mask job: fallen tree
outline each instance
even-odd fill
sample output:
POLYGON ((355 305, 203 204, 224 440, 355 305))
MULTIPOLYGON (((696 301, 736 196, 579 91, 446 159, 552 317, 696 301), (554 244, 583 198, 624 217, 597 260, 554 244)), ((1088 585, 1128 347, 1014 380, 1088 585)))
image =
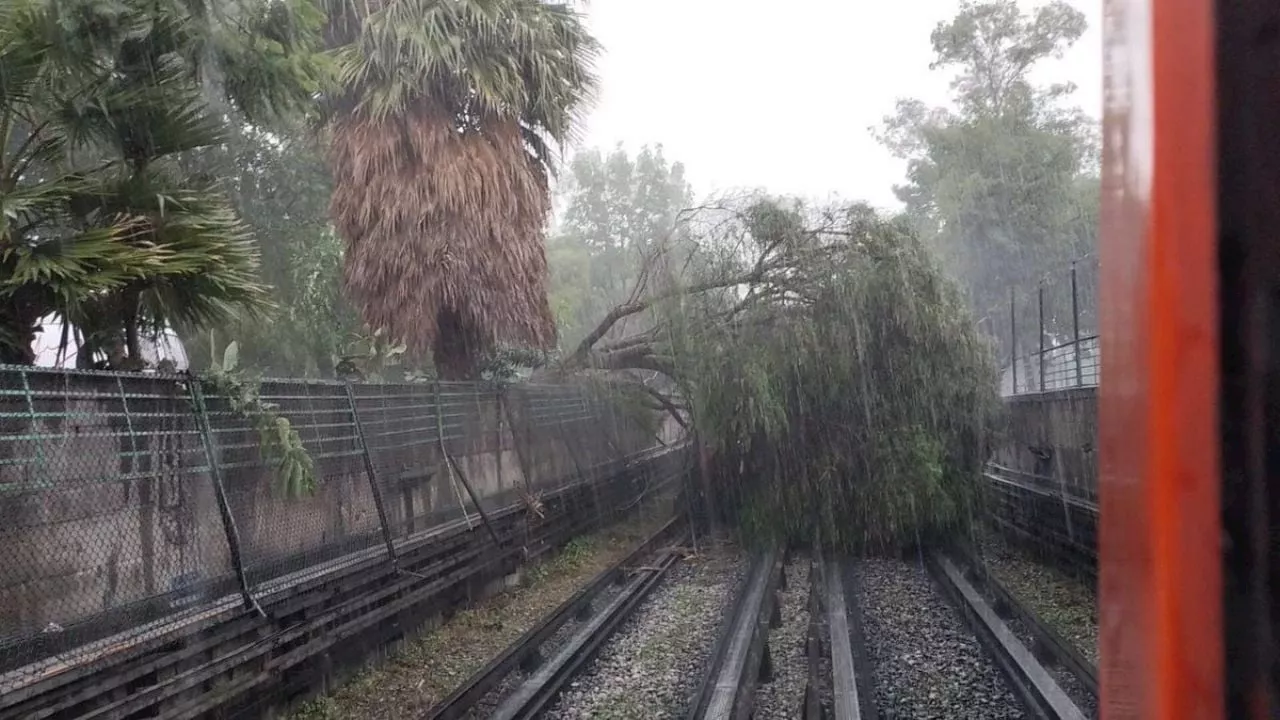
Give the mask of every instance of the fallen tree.
POLYGON ((961 299, 908 228, 858 204, 812 210, 796 202, 751 198, 688 211, 669 241, 652 248, 629 300, 611 310, 562 363, 562 370, 610 376, 640 387, 649 408, 669 413, 695 433, 704 450, 702 495, 709 513, 749 537, 808 542, 818 533, 823 543, 847 549, 898 547, 963 527, 970 516, 989 418, 996 406, 994 366, 961 299), (628 319, 630 332, 617 330, 628 319))

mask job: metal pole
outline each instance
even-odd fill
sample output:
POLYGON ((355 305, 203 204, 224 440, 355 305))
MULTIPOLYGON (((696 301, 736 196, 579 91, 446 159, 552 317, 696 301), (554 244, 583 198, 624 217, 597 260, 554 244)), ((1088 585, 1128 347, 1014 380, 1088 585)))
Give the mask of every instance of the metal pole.
POLYGON ((495 406, 495 419, 494 448, 499 494, 505 492, 503 473, 503 445, 502 441, 503 425, 503 392, 500 385, 494 388, 495 406))
POLYGON ((501 546, 501 541, 493 524, 482 506, 479 498, 460 467, 449 453, 445 450, 445 458, 452 470, 458 477, 476 508, 481 519, 496 546, 501 546))
POLYGON ((393 566, 398 568, 398 557, 394 547, 392 536, 388 522, 382 493, 366 436, 358 411, 351 382, 347 380, 344 384, 357 439, 361 449, 364 467, 370 484, 375 505, 388 555, 393 566))
MULTIPOLYGON (((479 498, 460 467, 454 460, 447 450, 444 438, 444 427, 442 417, 440 385, 438 381, 434 385, 434 398, 437 426, 437 437, 440 453, 446 463, 446 471, 450 473, 450 481, 452 485, 454 474, 459 479, 475 507, 496 546, 501 546, 501 541, 487 514, 482 506, 479 498)), ((459 498, 460 508, 471 530, 470 520, 465 507, 465 503, 459 498)))
POLYGON ((252 595, 243 564, 239 533, 229 505, 206 408, 203 394, 199 378, 188 378, 187 384, 200 428, 202 443, 205 450, 215 491, 215 495, 228 543, 230 555, 245 607, 253 610, 265 617, 265 613, 252 595))
POLYGON ((1010 366, 1012 374, 1012 394, 1018 393, 1017 372, 1017 358, 1016 325, 1015 296, 1015 291, 1012 286, 1009 291, 1010 325, 1010 366))
POLYGON ((1083 377, 1081 355, 1081 341, 1079 319, 1077 272, 1076 264, 1074 260, 1071 265, 1070 277, 1071 283, 1072 314, 1073 320, 1073 341, 1077 383, 1078 387, 1083 385, 1083 377))
POLYGON ((1042 280, 1038 287, 1039 342, 1039 388, 1042 393, 1045 389, 1045 378, 1046 370, 1045 351, 1044 294, 1044 286, 1042 280))

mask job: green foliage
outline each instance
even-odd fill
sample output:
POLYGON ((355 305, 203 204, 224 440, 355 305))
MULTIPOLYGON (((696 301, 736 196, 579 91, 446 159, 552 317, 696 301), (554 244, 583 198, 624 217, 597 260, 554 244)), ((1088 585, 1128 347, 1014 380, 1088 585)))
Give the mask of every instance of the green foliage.
POLYGON ((894 153, 908 161, 908 183, 895 189, 911 220, 969 293, 972 306, 981 315, 1007 304, 1010 286, 1032 287, 1041 274, 1095 249, 1099 207, 1097 178, 1098 152, 1095 124, 1077 108, 1065 105, 1075 87, 1070 85, 1035 86, 1029 74, 1043 60, 1060 56, 1082 36, 1086 25, 1082 13, 1059 0, 1024 13, 1013 0, 993 0, 986 2, 965 2, 956 16, 933 31, 934 68, 954 71, 952 85, 957 111, 929 107, 919 100, 900 100, 894 115, 887 118, 878 136, 894 153))
POLYGON ((308 102, 324 81, 326 60, 314 50, 320 26, 315 7, 301 1, 244 0, 207 6, 201 2, 10 0, 0 6, 0 188, 4 220, 0 227, 0 321, 6 361, 31 362, 30 343, 38 320, 57 313, 85 333, 82 360, 88 362, 100 351, 116 369, 141 367, 139 335, 171 325, 207 326, 237 315, 257 317, 271 306, 258 279, 258 255, 250 234, 211 181, 182 172, 180 156, 224 142, 230 125, 228 115, 214 108, 207 89, 219 88, 227 102, 247 115, 268 120, 308 102))
POLYGON ((336 51, 342 83, 349 91, 339 104, 376 120, 404 113, 423 101, 452 110, 460 124, 474 128, 488 117, 520 117, 534 159, 549 166, 552 157, 544 137, 560 144, 570 139, 579 112, 594 90, 593 61, 600 48, 573 7, 534 0, 456 0, 452 2, 389 2, 372 13, 368 6, 346 0, 325 0, 331 20, 331 35, 341 44, 336 51))
POLYGON ((711 450, 711 506, 750 540, 778 539, 808 544, 817 533, 825 544, 847 550, 899 547, 953 531, 967 521, 982 460, 988 417, 997 405, 992 361, 960 296, 905 222, 884 220, 863 206, 839 207, 816 214, 799 205, 765 201, 746 210, 752 242, 762 247, 785 246, 794 263, 779 282, 788 285, 776 301, 748 306, 726 323, 713 297, 696 313, 687 298, 668 311, 684 317, 672 326, 678 370, 699 437, 711 450))
POLYGON ((547 352, 535 349, 514 347, 502 347, 481 358, 478 366, 480 379, 492 382, 505 384, 516 380, 522 373, 544 367, 550 362, 550 356, 547 352))
POLYGON ((385 329, 380 329, 366 334, 353 333, 349 344, 337 365, 337 370, 340 376, 364 380, 381 381, 389 379, 386 374, 393 369, 400 368, 406 349, 405 343, 395 341, 388 337, 385 329))
POLYGON ((596 549, 595 544, 590 537, 577 536, 571 539, 550 561, 535 564, 529 569, 526 576, 526 580, 529 585, 536 585, 545 581, 548 577, 578 570, 589 560, 596 549))
POLYGON ((263 400, 260 395, 260 379, 240 367, 239 344, 233 341, 226 345, 221 360, 211 359, 209 370, 198 377, 205 392, 224 400, 232 412, 251 421, 259 437, 259 449, 263 460, 270 465, 277 479, 280 492, 289 497, 299 497, 314 492, 317 485, 314 462, 289 420, 276 413, 277 405, 263 400))
MULTIPOLYGON (((269 132, 240 123, 224 144, 184 155, 183 167, 191 176, 217 178, 238 215, 254 233, 261 252, 261 279, 270 285, 278 310, 262 318, 238 315, 218 325, 220 334, 238 338, 245 363, 273 376, 333 377, 353 334, 360 330, 360 323, 342 290, 343 245, 329 223, 328 212, 331 184, 323 150, 305 128, 289 126, 269 132)), ((207 333, 188 333, 183 337, 193 358, 208 357, 207 333)))

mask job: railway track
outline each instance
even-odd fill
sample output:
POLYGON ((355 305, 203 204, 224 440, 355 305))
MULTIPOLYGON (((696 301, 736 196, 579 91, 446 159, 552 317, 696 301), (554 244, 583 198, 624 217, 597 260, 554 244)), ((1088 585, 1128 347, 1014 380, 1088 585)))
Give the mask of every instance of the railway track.
MULTIPOLYGON (((1059 720, 1086 720, 1094 714, 1081 707, 1081 702, 1069 694, 1056 674, 1045 665, 1037 654, 1010 625, 1009 618, 1034 618, 1007 590, 1000 597, 1001 613, 985 592, 996 585, 993 577, 980 584, 973 582, 963 569, 945 553, 933 552, 928 559, 929 569, 937 584, 959 610, 961 615, 994 660, 1031 717, 1059 720)), ((1041 652, 1065 652, 1066 646, 1051 641, 1048 635, 1038 635, 1041 652)), ((1047 632, 1047 628, 1037 621, 1033 621, 1040 632, 1047 632)), ((1096 689, 1096 670, 1093 676, 1096 689)))
MULTIPOLYGON (((992 716, 1017 716, 1055 720, 1082 720, 1096 716, 1096 671, 1073 646, 1044 625, 1011 594, 966 556, 961 564, 942 553, 932 553, 925 561, 935 588, 954 606, 989 660, 995 664, 1019 707, 992 716)), ((875 682, 862 623, 867 609, 859 607, 857 597, 858 561, 849 559, 825 560, 815 558, 810 591, 810 627, 807 639, 809 678, 801 713, 805 720, 868 720, 881 716, 876 704, 875 682)), ((898 647, 891 655, 906 656, 910 653, 898 647)))
POLYGON ((687 717, 691 720, 745 720, 751 717, 757 683, 769 681, 771 674, 771 662, 768 642, 769 628, 780 621, 776 594, 783 577, 781 551, 772 550, 755 556, 723 631, 718 639, 702 683, 692 703, 687 717))
POLYGON ((861 614, 853 588, 856 564, 849 559, 824 561, 818 556, 811 572, 810 628, 808 648, 809 670, 809 685, 806 689, 803 716, 807 720, 865 720, 876 716, 861 624, 861 614))
POLYGON ((455 720, 474 717, 511 718, 535 717, 556 695, 570 679, 662 579, 678 557, 672 548, 660 549, 662 544, 675 538, 683 526, 681 518, 673 518, 620 561, 598 575, 581 590, 558 607, 426 714, 424 720, 455 720))
MULTIPOLYGON (((692 720, 744 720, 785 707, 797 709, 805 720, 872 720, 881 716, 940 713, 932 700, 942 693, 942 716, 1082 720, 1096 716, 1096 670, 966 554, 931 553, 921 563, 812 556, 804 588, 804 558, 793 558, 790 566, 801 585, 788 594, 783 551, 775 550, 753 555, 741 579, 723 590, 724 608, 699 647, 711 649, 698 661, 700 684, 677 707, 644 708, 643 690, 623 691, 642 715, 622 713, 616 717, 686 717, 692 720), (780 597, 787 597, 792 630, 783 630, 788 648, 770 647, 771 629, 781 626, 780 597), (783 652, 793 674, 784 696, 769 684, 783 652), (869 573, 877 586, 871 606, 863 606, 865 574, 869 573), (756 708, 761 697, 773 701, 772 710, 756 708), (902 706, 903 689, 918 704, 902 706), (953 647, 936 649, 939 638, 953 647), (876 683, 893 674, 888 687, 876 683), (868 644, 868 634, 876 634, 874 648, 868 644)), ((591 661, 675 565, 680 555, 665 544, 680 528, 673 521, 543 620, 424 717, 433 720, 484 718, 495 720, 583 717, 591 703, 565 705, 560 692, 571 684, 599 686, 600 665, 591 661)), ((654 627, 637 618, 623 635, 649 637, 654 627)), ((604 687, 618 689, 617 680, 637 672, 633 667, 603 679, 604 687)), ((687 581, 672 580, 658 597, 667 597, 687 581)), ((616 642, 601 657, 613 655, 612 672, 619 672, 616 642)), ((657 605, 640 615, 663 615, 657 605)))
MULTIPOLYGON (((1072 642, 1064 638, 1022 603, 968 551, 957 548, 946 554, 936 553, 933 558, 935 575, 951 589, 950 594, 968 595, 954 580, 966 581, 978 600, 982 601, 990 611, 990 615, 1004 625, 1010 639, 1017 640, 1085 717, 1096 716, 1099 692, 1096 665, 1089 661, 1072 642)), ((987 612, 966 598, 963 608, 971 623, 982 621, 982 625, 990 625, 983 619, 987 612)), ((1049 702, 1048 697, 1038 697, 1051 690, 1044 682, 1034 682, 1031 691, 1035 705, 1043 709, 1049 702)), ((1033 668, 1018 675, 1018 684, 1038 679, 1039 670, 1033 668)), ((1071 708, 1063 706, 1059 711, 1069 713, 1071 708)), ((1068 714, 1047 717, 1072 717, 1068 714)))

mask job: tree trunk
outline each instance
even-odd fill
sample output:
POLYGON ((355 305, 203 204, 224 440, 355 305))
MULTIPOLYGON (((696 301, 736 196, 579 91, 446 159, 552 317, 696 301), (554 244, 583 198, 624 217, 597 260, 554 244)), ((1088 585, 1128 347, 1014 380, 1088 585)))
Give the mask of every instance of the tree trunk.
POLYGON ((33 346, 41 313, 40 304, 20 290, 0 306, 0 336, 12 342, 0 342, 0 363, 20 365, 33 365, 37 359, 33 346))
POLYGON ((127 361, 132 369, 140 369, 144 363, 140 346, 138 309, 139 299, 136 292, 127 292, 122 299, 123 305, 122 311, 125 334, 125 345, 127 353, 127 361))
POLYGON ((475 359, 471 355, 465 343, 460 341, 455 337, 447 338, 443 337, 433 346, 433 361, 438 377, 442 380, 456 381, 473 380, 478 375, 475 359))
POLYGON ((453 310, 444 309, 440 311, 438 319, 438 335, 432 348, 433 360, 438 377, 443 380, 475 380, 479 373, 478 367, 480 355, 483 351, 479 343, 472 340, 474 333, 453 310))
POLYGON ((714 490, 711 475, 711 451, 702 441, 700 436, 696 441, 699 463, 699 473, 701 480, 704 510, 706 517, 708 533, 714 535, 719 527, 716 505, 713 498, 714 490))

